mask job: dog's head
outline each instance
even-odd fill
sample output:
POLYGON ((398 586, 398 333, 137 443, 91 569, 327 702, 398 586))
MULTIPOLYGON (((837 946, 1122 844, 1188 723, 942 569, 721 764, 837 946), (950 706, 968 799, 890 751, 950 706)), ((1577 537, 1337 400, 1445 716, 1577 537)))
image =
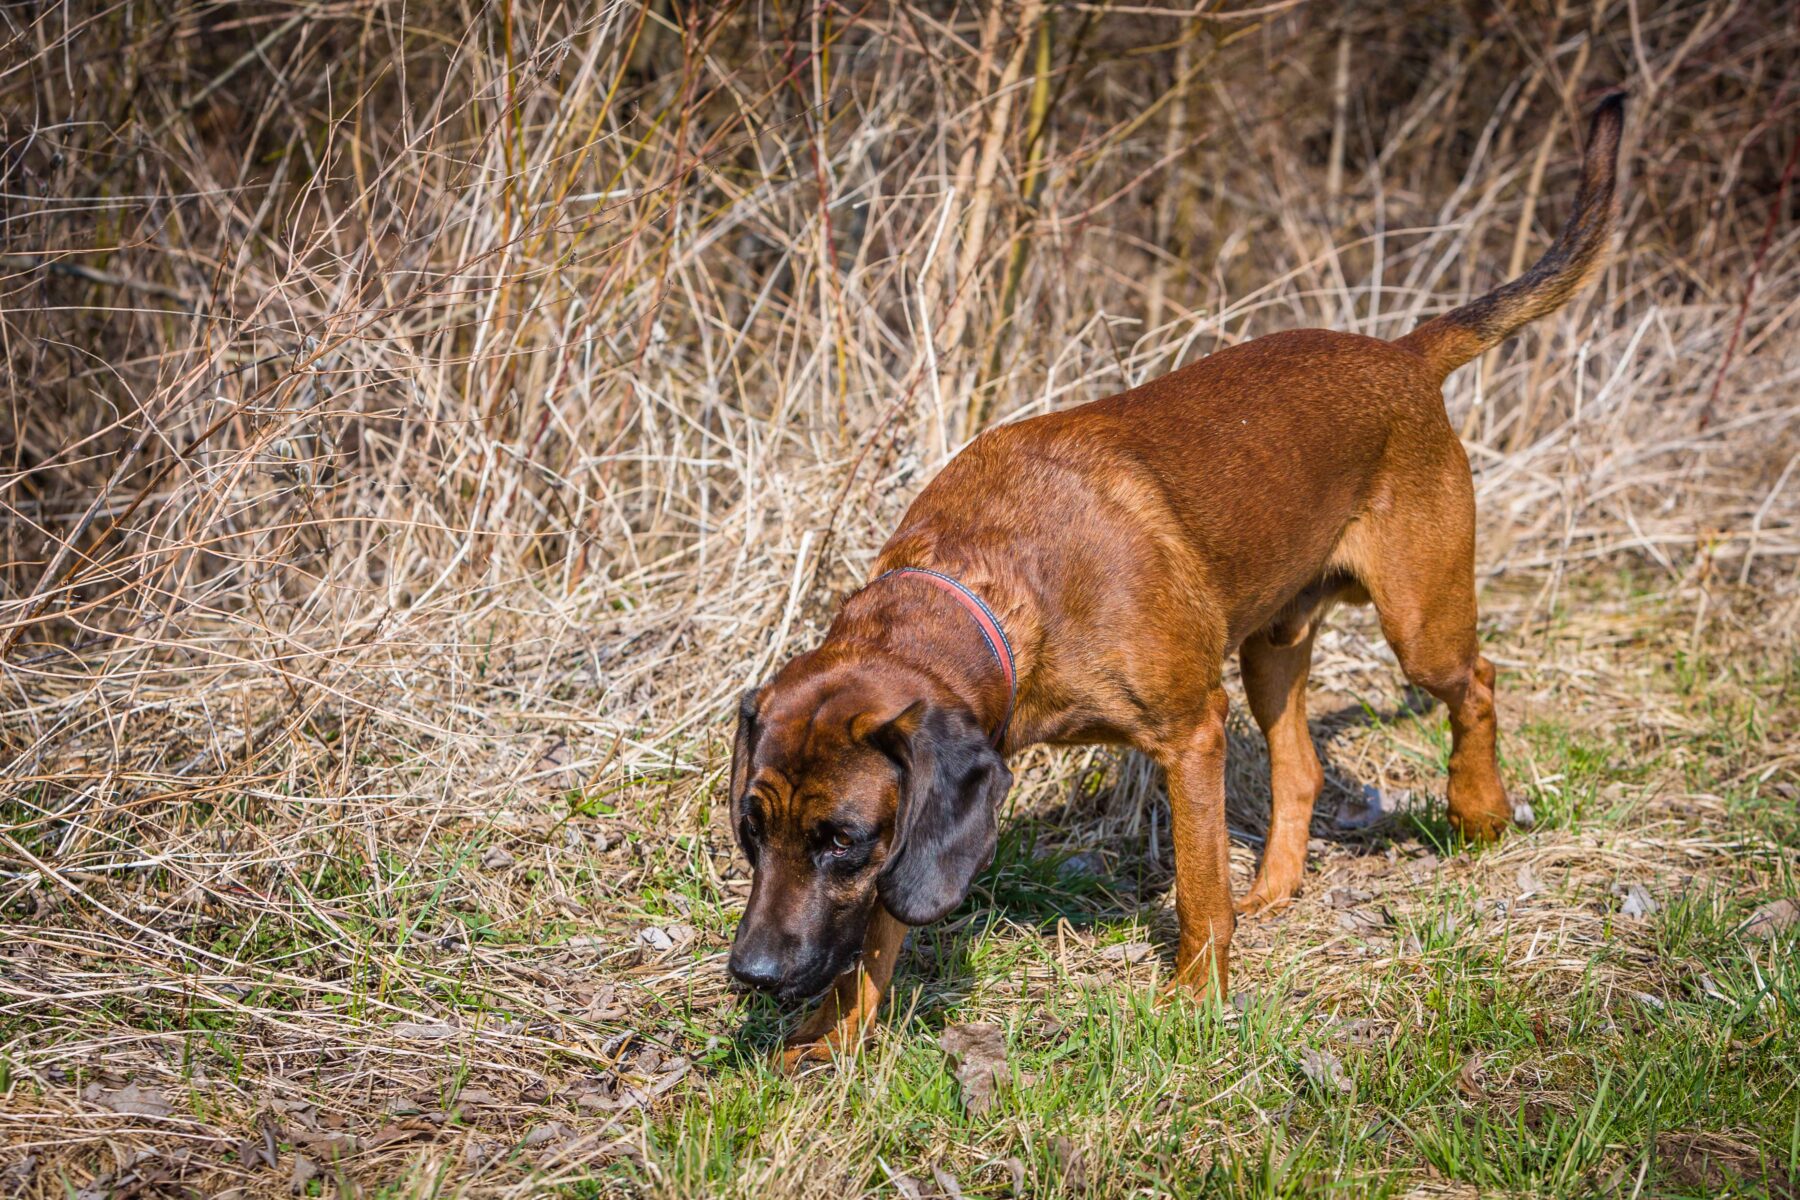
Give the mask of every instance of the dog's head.
POLYGON ((769 684, 744 696, 740 709, 730 778, 731 820, 754 872, 751 894, 731 950, 730 971, 739 981, 787 1000, 821 992, 856 961, 877 898, 897 920, 909 925, 929 924, 955 909, 995 851, 997 806, 1011 782, 1003 762, 972 714, 935 693, 928 681, 884 670, 876 664, 823 660, 816 654, 796 658, 769 684))

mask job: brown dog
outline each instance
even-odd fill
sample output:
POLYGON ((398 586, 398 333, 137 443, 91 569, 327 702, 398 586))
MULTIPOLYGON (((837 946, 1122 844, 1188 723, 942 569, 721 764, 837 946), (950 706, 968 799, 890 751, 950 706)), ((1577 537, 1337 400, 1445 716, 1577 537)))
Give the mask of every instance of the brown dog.
POLYGON ((831 992, 788 1042, 786 1064, 859 1045, 870 1028, 908 926, 939 920, 960 903, 996 846, 996 809, 1011 781, 1002 756, 1037 742, 1129 744, 1165 767, 1172 814, 1179 930, 1175 982, 1223 996, 1235 913, 1228 882, 1223 661, 1237 651, 1250 710, 1268 740, 1273 812, 1260 872, 1239 911, 1286 902, 1301 885, 1311 810, 1323 784, 1304 709, 1314 629, 1334 602, 1372 603, 1406 677, 1447 705, 1453 736, 1447 795, 1449 818, 1470 839, 1495 839, 1513 818, 1495 761, 1494 667, 1477 652, 1473 492, 1467 459, 1442 405, 1441 386, 1448 373, 1565 302, 1599 266, 1610 233, 1623 98, 1610 97, 1595 115, 1572 219, 1545 256, 1520 278, 1391 342, 1320 330, 1277 333, 1222 351, 1133 390, 1073 409, 991 429, 972 442, 922 491, 877 560, 877 578, 847 600, 820 647, 794 659, 742 702, 730 780, 733 825, 755 873, 729 962, 737 979, 790 1000, 831 992))

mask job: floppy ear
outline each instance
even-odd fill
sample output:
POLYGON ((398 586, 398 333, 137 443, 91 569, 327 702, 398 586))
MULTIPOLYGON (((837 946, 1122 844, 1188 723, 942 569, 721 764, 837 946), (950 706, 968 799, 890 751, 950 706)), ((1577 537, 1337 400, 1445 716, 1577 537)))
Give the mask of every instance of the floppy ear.
POLYGON ((746 856, 754 867, 756 859, 754 846, 742 835, 743 823, 746 814, 745 801, 749 779, 751 760, 756 738, 756 702, 761 688, 752 688, 743 693, 740 699, 729 780, 729 808, 732 830, 746 856))
POLYGON ((871 734, 871 742, 895 759, 901 770, 900 798, 894 841, 877 880, 878 894, 887 911, 909 927, 929 924, 947 915, 964 900, 976 874, 992 861, 997 841, 997 806, 1011 784, 1010 773, 982 730, 966 713, 928 708, 921 700, 871 734))

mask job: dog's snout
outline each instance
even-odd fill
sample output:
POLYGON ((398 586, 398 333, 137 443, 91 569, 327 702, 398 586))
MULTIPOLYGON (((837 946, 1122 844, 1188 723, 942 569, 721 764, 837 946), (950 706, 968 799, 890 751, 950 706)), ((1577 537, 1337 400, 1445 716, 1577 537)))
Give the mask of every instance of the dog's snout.
POLYGON ((746 945, 740 944, 733 948, 728 964, 731 975, 746 986, 763 991, 773 991, 780 987, 785 977, 785 971, 780 958, 767 947, 759 944, 746 945))

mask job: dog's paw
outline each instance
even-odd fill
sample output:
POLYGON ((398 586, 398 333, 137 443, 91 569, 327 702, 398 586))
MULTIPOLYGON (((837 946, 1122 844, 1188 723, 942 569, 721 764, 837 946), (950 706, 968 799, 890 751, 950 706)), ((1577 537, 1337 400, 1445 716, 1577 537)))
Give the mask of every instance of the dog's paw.
POLYGON ((771 1057, 771 1066, 780 1073, 791 1074, 808 1067, 833 1062, 841 1058, 855 1056, 872 1040, 872 1035, 857 1036, 851 1031, 835 1029, 818 1037, 796 1037, 775 1050, 771 1057))
POLYGON ((778 1072, 784 1074, 793 1074, 810 1065, 832 1062, 840 1051, 827 1039, 820 1040, 796 1045, 785 1045, 777 1048, 771 1057, 770 1065, 778 1072))
POLYGON ((1248 916, 1272 915, 1291 906, 1299 892, 1298 885, 1290 889, 1268 888, 1253 886, 1251 891, 1234 901, 1233 908, 1239 915, 1248 916))
POLYGON ((1536 819, 1534 811, 1530 803, 1521 799, 1512 806, 1513 823, 1520 829, 1530 829, 1535 825, 1536 819))

